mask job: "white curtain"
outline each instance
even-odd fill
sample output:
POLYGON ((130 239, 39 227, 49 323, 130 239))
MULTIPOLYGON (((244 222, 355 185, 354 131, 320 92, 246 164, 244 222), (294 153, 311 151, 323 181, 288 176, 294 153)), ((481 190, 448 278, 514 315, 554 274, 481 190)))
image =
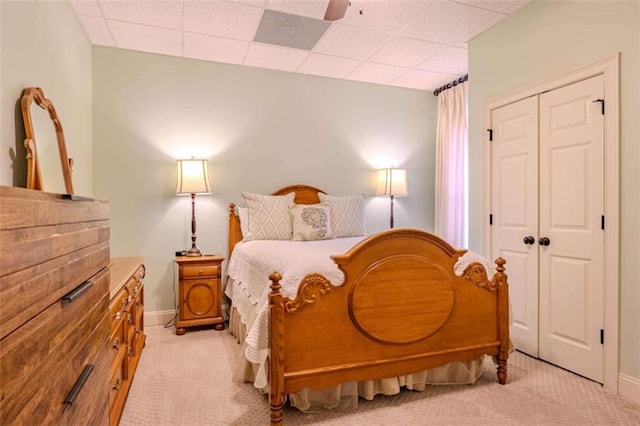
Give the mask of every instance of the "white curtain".
POLYGON ((435 213, 435 233, 442 237, 455 247, 467 247, 468 222, 467 209, 467 157, 468 135, 468 116, 467 109, 468 83, 466 81, 439 93, 438 100, 436 146, 435 213))

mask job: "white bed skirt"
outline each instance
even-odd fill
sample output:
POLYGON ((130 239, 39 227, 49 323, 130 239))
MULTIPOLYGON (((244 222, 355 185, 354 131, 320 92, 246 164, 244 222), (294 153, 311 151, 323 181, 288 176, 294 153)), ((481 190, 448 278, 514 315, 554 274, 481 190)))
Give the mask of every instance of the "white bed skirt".
MULTIPOLYGON (((427 385, 466 384, 473 384, 482 375, 484 356, 474 360, 465 362, 454 362, 429 370, 401 376, 377 380, 369 380, 358 382, 348 382, 322 390, 306 388, 299 392, 288 396, 291 405, 305 412, 311 412, 323 410, 335 410, 344 411, 357 409, 358 396, 371 401, 377 394, 390 395, 399 393, 402 387, 417 391, 424 391, 427 385)), ((236 308, 232 304, 229 315, 229 329, 231 333, 242 347, 234 371, 234 380, 255 383, 255 379, 259 366, 248 361, 245 357, 246 345, 245 341, 246 331, 246 324, 236 308)), ((268 385, 259 390, 268 393, 268 385)))

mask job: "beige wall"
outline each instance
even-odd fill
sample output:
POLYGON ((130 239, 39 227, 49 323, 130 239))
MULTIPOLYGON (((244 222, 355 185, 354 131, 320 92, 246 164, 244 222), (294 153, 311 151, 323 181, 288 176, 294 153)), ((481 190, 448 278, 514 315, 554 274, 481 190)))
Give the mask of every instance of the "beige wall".
MULTIPOLYGON (((482 186, 482 141, 485 130, 482 126, 483 104, 490 99, 555 75, 587 65, 621 52, 621 239, 620 291, 621 295, 620 336, 620 372, 640 381, 640 233, 639 185, 640 179, 640 130, 639 80, 640 72, 640 45, 639 2, 632 1, 554 2, 536 1, 469 42, 470 108, 470 179, 470 212, 481 212, 483 196, 487 195, 482 186)), ((470 218, 470 247, 480 250, 482 246, 483 217, 479 214, 472 214, 470 218)))
MULTIPOLYGON (((226 253, 228 202, 240 203, 242 191, 268 193, 287 184, 304 183, 319 187, 333 194, 374 193, 374 169, 393 165, 408 169, 409 197, 398 199, 395 205, 395 225, 433 229, 434 142, 437 99, 427 92, 331 79, 99 47, 95 47, 93 53, 93 121, 95 196, 111 201, 111 247, 113 256, 144 255, 147 259, 145 312, 170 310, 173 306, 174 251, 190 248, 190 199, 175 195, 176 159, 194 156, 208 159, 213 195, 196 197, 197 246, 206 253, 226 253)), ((367 230, 373 232, 388 228, 389 200, 370 196, 366 204, 367 230)))
MULTIPOLYGON (((26 186, 26 165, 24 145, 24 133, 19 102, 24 88, 32 86, 42 87, 45 95, 54 103, 65 133, 68 154, 75 160, 73 179, 76 194, 91 196, 92 192, 92 133, 91 47, 68 2, 22 1, 0 1, 0 61, 2 68, 0 79, 0 146, 0 184, 11 186, 26 186)), ((45 190, 47 181, 44 175, 45 190)))

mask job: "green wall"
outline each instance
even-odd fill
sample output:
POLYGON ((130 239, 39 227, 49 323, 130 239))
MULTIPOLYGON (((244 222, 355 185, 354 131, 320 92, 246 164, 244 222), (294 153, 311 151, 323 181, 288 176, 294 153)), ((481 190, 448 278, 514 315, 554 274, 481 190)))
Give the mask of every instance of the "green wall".
MULTIPOLYGON (((242 203, 242 191, 269 193, 283 186, 296 183, 310 184, 336 195, 362 193, 371 196, 375 190, 374 170, 393 165, 408 169, 409 197, 395 200, 395 225, 433 229, 433 204, 436 98, 428 92, 346 81, 101 47, 95 47, 93 53, 93 96, 94 184, 95 196, 111 201, 111 247, 113 256, 144 255, 147 259, 145 312, 170 310, 174 305, 174 251, 190 248, 190 198, 175 196, 176 159, 194 156, 208 159, 213 194, 196 199, 197 245, 202 252, 226 254, 228 202, 242 203)), ((389 199, 368 196, 365 211, 367 229, 370 233, 388 228, 389 199)))

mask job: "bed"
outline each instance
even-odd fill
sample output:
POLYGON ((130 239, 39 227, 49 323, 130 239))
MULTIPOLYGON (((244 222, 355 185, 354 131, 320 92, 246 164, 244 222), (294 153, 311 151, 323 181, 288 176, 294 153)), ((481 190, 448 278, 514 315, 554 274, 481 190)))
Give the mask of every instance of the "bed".
MULTIPOLYGON (((303 274, 298 272, 287 278, 276 261, 273 271, 252 289, 248 283, 227 283, 225 292, 232 300, 232 319, 230 327, 243 343, 243 353, 250 366, 249 377, 269 394, 271 424, 283 424, 283 410, 287 395, 307 398, 309 389, 337 389, 338 394, 350 388, 352 393, 384 393, 384 380, 392 380, 396 387, 402 386, 419 390, 432 379, 437 383, 473 383, 482 372, 482 356, 493 356, 499 384, 506 383, 509 346, 509 321, 508 288, 503 259, 498 257, 494 274, 486 274, 491 267, 479 257, 471 256, 464 250, 457 250, 435 235, 416 229, 393 229, 368 236, 339 239, 337 252, 303 274), (245 318, 239 319, 234 305, 242 299, 239 294, 241 290, 253 296, 242 310, 245 318), (462 369, 462 377, 450 379, 450 373, 459 374, 462 369), (431 372, 435 378, 426 378, 431 372)), ((253 256, 245 254, 244 264, 240 259, 241 248, 272 244, 266 241, 253 245, 245 244, 238 210, 234 204, 229 205, 229 255, 228 280, 234 281, 233 275, 252 268, 253 256)), ((291 194, 295 205, 318 204, 324 191, 305 185, 292 185, 273 192, 273 197, 291 194)), ((275 253, 284 242, 275 242, 269 250, 275 253)), ((306 242, 298 242, 297 247, 315 246, 306 242)), ((295 257, 305 258, 301 250, 297 248, 295 257)), ((250 276, 239 279, 249 281, 250 276)))

